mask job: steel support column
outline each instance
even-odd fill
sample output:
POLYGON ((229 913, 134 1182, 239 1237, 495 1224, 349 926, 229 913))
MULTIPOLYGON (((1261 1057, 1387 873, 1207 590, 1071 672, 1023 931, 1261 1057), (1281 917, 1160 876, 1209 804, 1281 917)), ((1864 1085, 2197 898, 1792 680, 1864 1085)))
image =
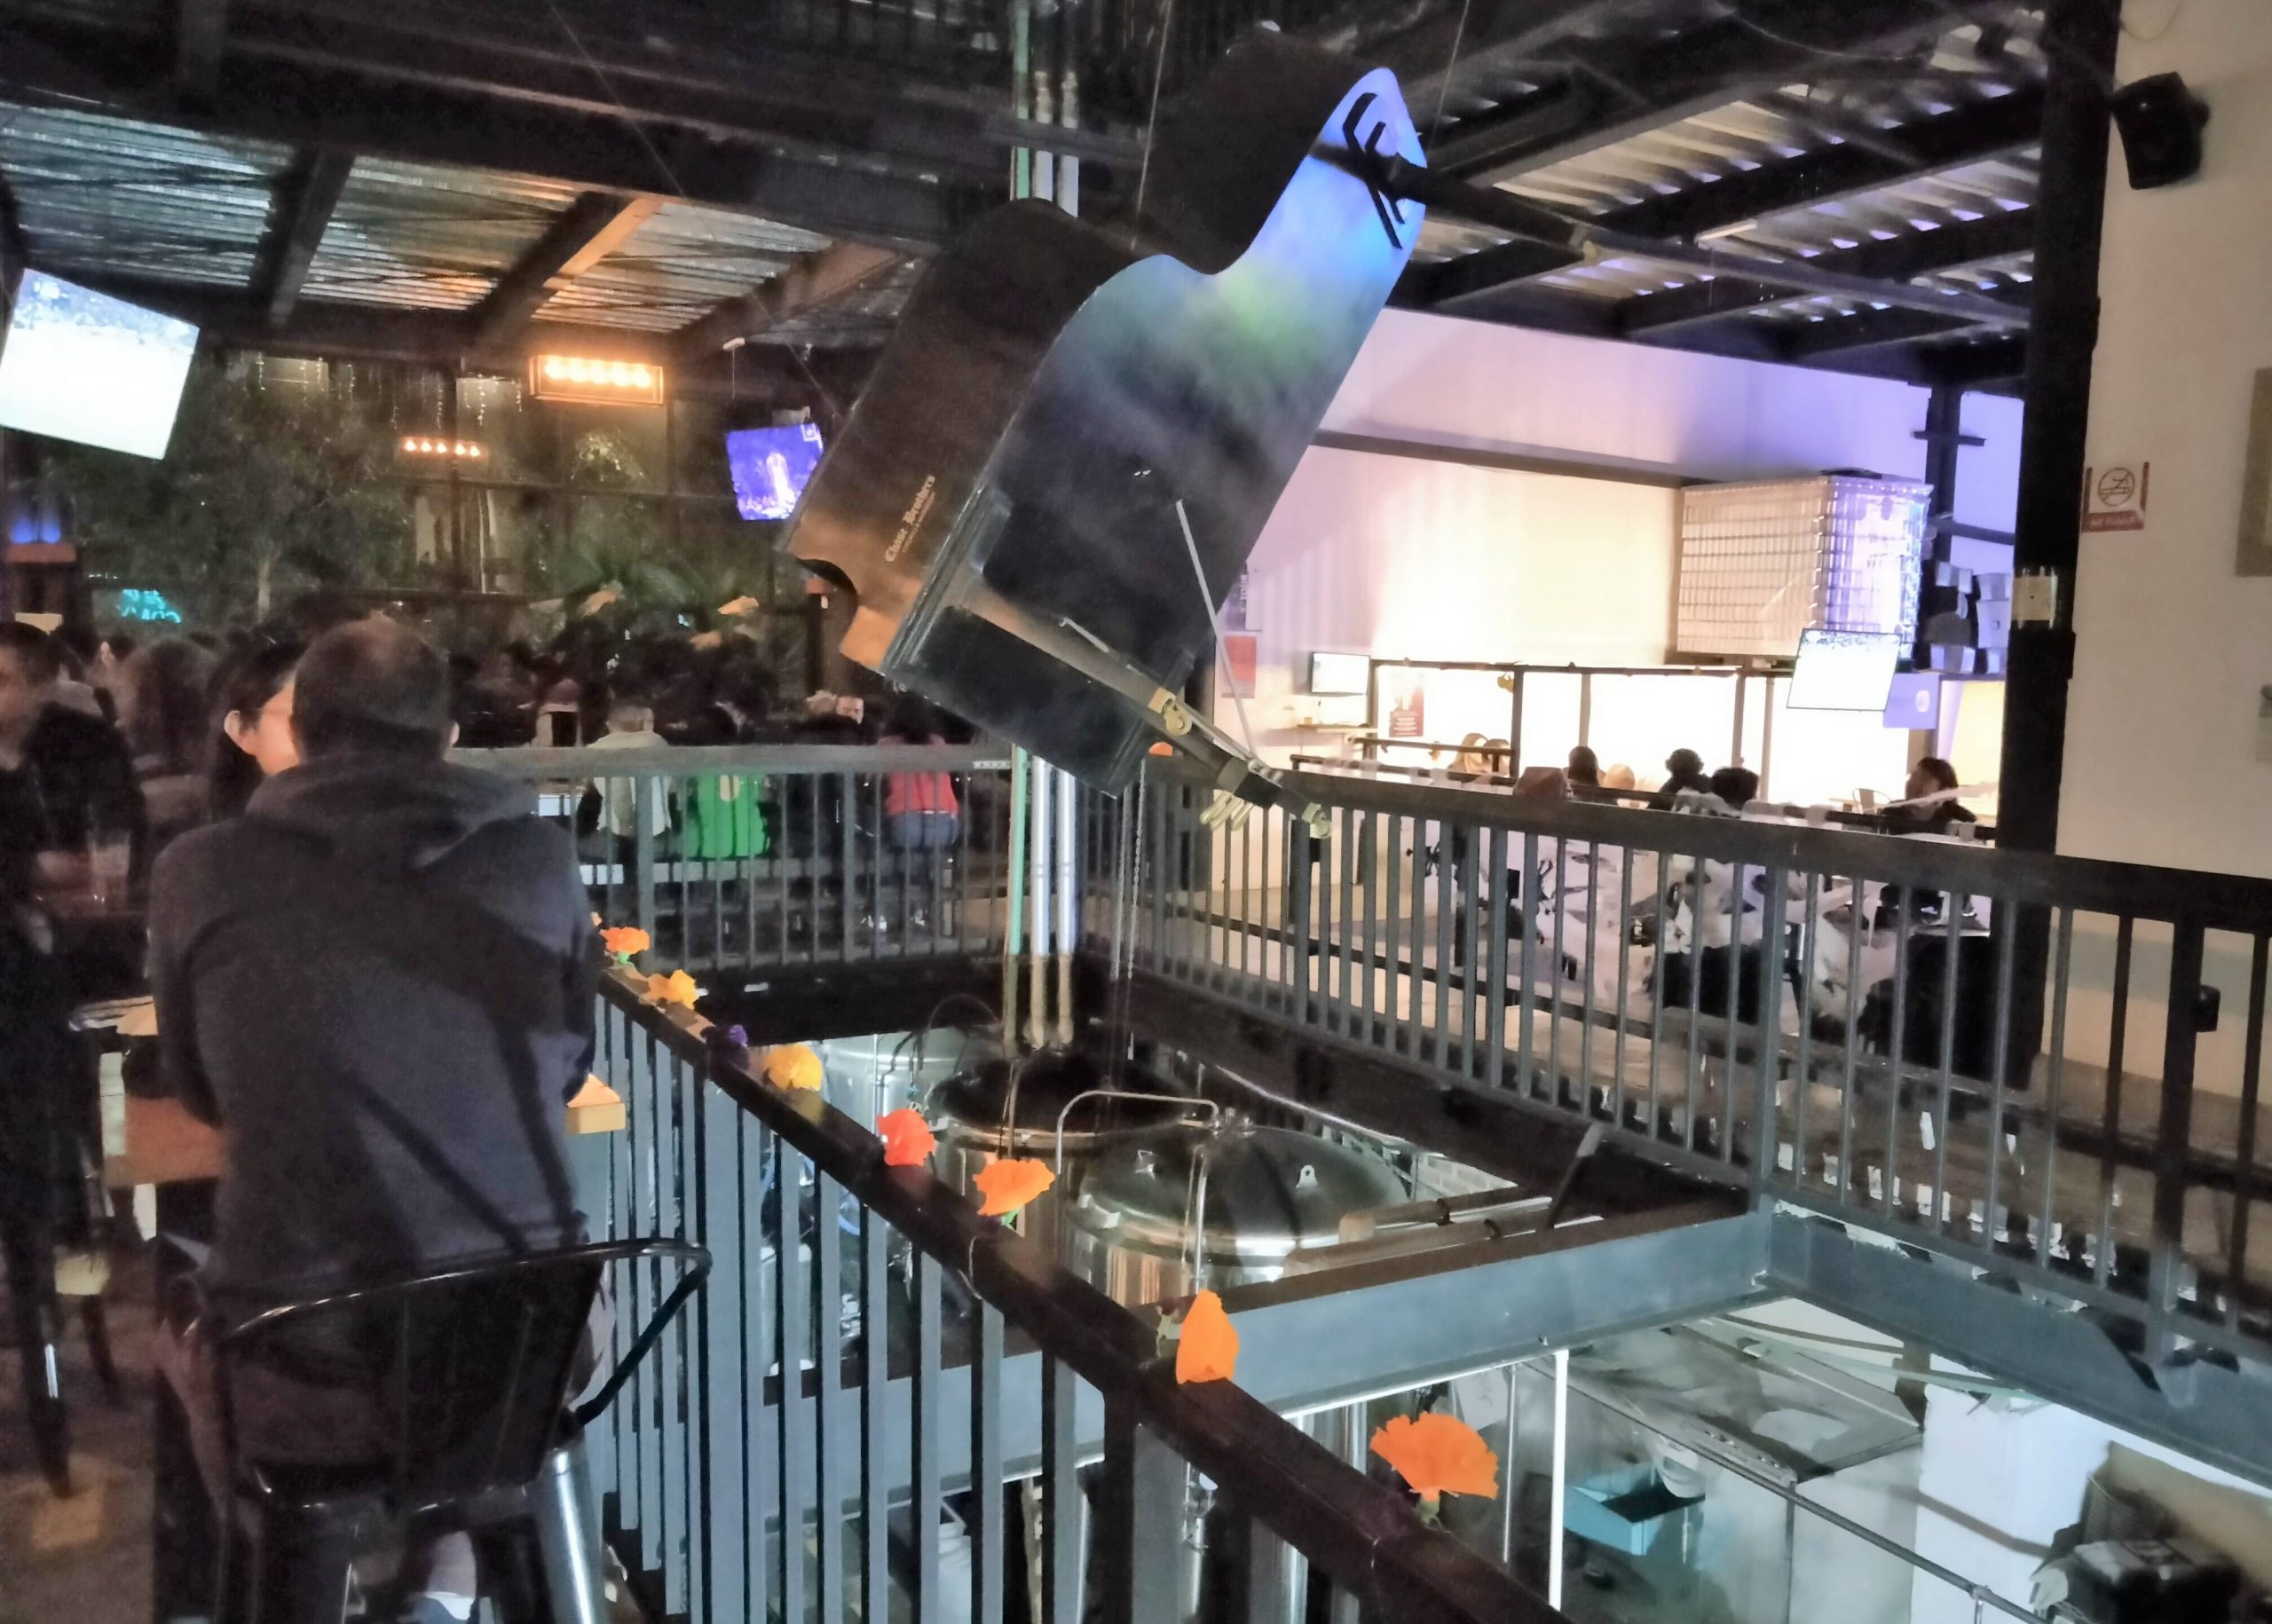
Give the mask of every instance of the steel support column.
MULTIPOLYGON (((2119 35, 2118 6, 2105 0, 2050 0, 2040 36, 2050 75, 2042 130, 2032 326, 2027 352, 2015 548, 2016 575, 2047 572, 2056 579, 2051 623, 2010 627, 1997 824, 2000 849, 2050 853, 2056 847, 2069 690, 2074 662, 2073 611, 2090 389, 2100 311, 2098 280, 2110 120, 2107 99, 2119 35)), ((2050 942, 2049 912, 2022 910, 2015 928, 2016 997, 2010 1027, 2012 1076, 2028 1077, 2043 1035, 2050 942)))

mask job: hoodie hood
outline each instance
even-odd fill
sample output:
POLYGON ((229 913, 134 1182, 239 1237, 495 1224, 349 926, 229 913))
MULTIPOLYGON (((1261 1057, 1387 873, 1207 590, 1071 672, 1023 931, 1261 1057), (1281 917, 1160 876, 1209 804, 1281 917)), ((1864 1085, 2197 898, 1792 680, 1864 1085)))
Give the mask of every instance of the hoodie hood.
POLYGON ((252 797, 248 814, 269 824, 317 838, 333 853, 367 869, 398 872, 422 871, 441 861, 477 834, 495 824, 526 817, 534 812, 534 793, 527 785, 450 762, 351 758, 310 762, 264 783, 252 797))

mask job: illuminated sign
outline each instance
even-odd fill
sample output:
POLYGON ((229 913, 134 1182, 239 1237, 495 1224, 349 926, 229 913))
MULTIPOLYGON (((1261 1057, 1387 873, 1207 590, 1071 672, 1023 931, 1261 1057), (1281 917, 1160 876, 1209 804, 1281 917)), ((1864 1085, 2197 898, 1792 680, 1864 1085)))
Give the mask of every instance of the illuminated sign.
POLYGON ((485 449, 477 442, 423 436, 406 436, 399 443, 400 453, 406 458, 431 461, 479 461, 485 458, 485 449))
POLYGON ((661 367, 642 362, 546 354, 531 359, 531 391, 536 398, 600 404, 662 405, 665 399, 665 370, 661 367))

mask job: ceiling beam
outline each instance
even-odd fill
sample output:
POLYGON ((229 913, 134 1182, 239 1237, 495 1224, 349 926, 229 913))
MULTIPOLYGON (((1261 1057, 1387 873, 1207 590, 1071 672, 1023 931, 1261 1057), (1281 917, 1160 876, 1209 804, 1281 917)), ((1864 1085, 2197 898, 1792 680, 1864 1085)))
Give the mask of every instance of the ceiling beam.
POLYGON ((22 228, 16 198, 4 173, 0 173, 0 304, 12 299, 14 278, 28 264, 28 245, 22 228))
POLYGON ((510 339, 525 327, 556 288, 575 280, 619 247, 660 207, 662 200, 653 196, 625 196, 612 193, 586 192, 571 203, 466 315, 470 342, 477 348, 492 348, 510 339))
MULTIPOLYGON (((1842 348, 1821 337, 1822 324, 1734 320, 1684 326, 1664 333, 1662 346, 1731 359, 1929 385, 1945 382, 1972 388, 1999 390, 2019 374, 2024 341, 2016 334, 1958 344, 1904 342, 1945 335, 1950 325, 1906 311, 1888 310, 1871 316, 1913 319, 1917 327, 1901 336, 1879 328, 1880 342, 1842 348)), ((1467 319, 1568 335, 1615 341, 1623 337, 1614 302, 1545 288, 1514 286, 1479 298, 1459 312, 1467 319)))
POLYGON ((1906 151, 1901 159, 1851 143, 1821 146, 1787 162, 1727 173, 1722 177, 1612 212, 1621 228, 1645 235, 1692 239, 1794 209, 1847 201, 1890 186, 2024 153, 2039 143, 2045 99, 2041 86, 2033 84, 1883 131, 1906 151))
MULTIPOLYGON (((1673 240, 1692 240, 1784 211, 1841 201, 1904 182, 2018 154, 2039 138, 2043 104, 2040 89, 2031 88, 1899 127, 1892 132, 1916 160, 1907 164, 1851 144, 1825 146, 1788 162, 1745 170, 1591 217, 1590 222, 1624 233, 1673 240)), ((1434 307, 1454 310, 1503 286, 1579 264, 1577 255, 1519 240, 1446 262, 1430 279, 1434 307)))
POLYGON ((703 204, 744 211, 823 233, 917 250, 943 242, 965 217, 999 194, 998 177, 981 186, 883 170, 852 151, 822 155, 747 130, 734 140, 689 129, 635 127, 618 111, 556 106, 481 83, 444 85, 379 79, 351 67, 282 61, 242 51, 241 31, 233 31, 210 106, 192 106, 172 88, 170 53, 84 24, 0 15, 0 94, 84 110, 90 99, 123 115, 218 134, 387 155, 397 159, 546 177, 594 190, 677 194, 703 204))
MULTIPOLYGON (((681 361, 670 351, 670 335, 548 321, 534 324, 518 338, 487 349, 468 347, 466 325, 460 311, 365 306, 304 297, 280 328, 270 328, 264 312, 241 294, 139 276, 89 274, 75 279, 99 290, 192 322, 215 345, 276 356, 454 367, 477 374, 525 376, 529 357, 541 349, 604 359, 643 361, 671 367, 674 394, 687 396, 727 392, 730 382, 726 367, 681 361)), ((859 383, 852 352, 821 350, 801 361, 778 350, 756 345, 738 358, 730 385, 745 397, 777 393, 785 405, 810 403, 812 372, 848 397, 859 383)))
POLYGON ((903 262, 903 256, 857 243, 845 243, 800 256, 784 272, 745 296, 728 301, 671 335, 674 355, 686 360, 714 354, 737 340, 747 340, 797 313, 819 308, 890 273, 903 262))
POLYGON ((1962 331, 1975 325, 1913 309, 1859 310, 1846 315, 1825 314, 1818 319, 1794 325, 1789 348, 1794 359, 1802 360, 1910 343, 1915 341, 1962 331))
POLYGON ((1751 12, 1724 14, 1672 35, 1642 41, 1595 43, 1569 51, 1569 73, 1598 89, 1603 114, 1574 130, 1542 138, 1533 127, 1526 97, 1479 119, 1463 120, 1429 150, 1432 169, 1496 185, 1742 99, 1837 67, 1837 58, 1922 51, 1972 13, 2000 8, 2004 0, 1842 0, 1835 7, 1751 0, 1751 12), (1771 28, 1755 13, 1763 10, 1778 19, 1789 12, 1789 28, 1771 28))
POLYGON ((174 80, 183 93, 194 99, 209 99, 215 91, 228 26, 228 0, 177 0, 174 14, 174 80))
MULTIPOLYGON (((1892 238, 1795 258, 1811 269, 1895 283, 1909 283, 1921 277, 2030 252, 2033 246, 2034 223, 2031 210, 2012 210, 1892 238)), ((1795 296, 1788 288, 1746 276, 1744 258, 1731 255, 1728 271, 1709 280, 1694 280, 1681 288, 1629 298, 1619 306, 1618 323, 1624 336, 1654 337, 1695 323, 1724 321, 1749 311, 1787 302, 1795 296)))
POLYGON ((264 236, 257 248, 249 286, 252 300, 272 328, 282 326, 290 314, 352 169, 352 154, 324 149, 301 148, 273 185, 264 236))
POLYGON ((1433 108, 1440 96, 1448 97, 1462 84, 1500 75, 1598 24, 1628 4, 1628 0, 1483 0, 1479 4, 1446 9, 1426 21, 1382 38, 1368 40, 1360 33, 1349 41, 1355 55, 1396 72, 1408 106, 1416 111, 1433 108))

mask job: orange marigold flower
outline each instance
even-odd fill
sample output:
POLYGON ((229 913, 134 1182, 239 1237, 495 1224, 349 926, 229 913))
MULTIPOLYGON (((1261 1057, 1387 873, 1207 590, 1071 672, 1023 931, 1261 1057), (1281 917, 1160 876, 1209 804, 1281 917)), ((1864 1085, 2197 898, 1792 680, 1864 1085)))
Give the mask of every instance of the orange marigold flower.
POLYGON ((1394 1417, 1371 1437, 1371 1451, 1384 1459, 1426 1504, 1446 1493, 1496 1498, 1498 1459, 1473 1429, 1448 1415, 1430 1411, 1416 1418, 1394 1417))
POLYGON ((651 942, 648 932, 635 926, 604 928, 600 934, 605 950, 618 961, 627 963, 632 956, 649 950, 651 942))
POLYGON ((808 1046, 801 1044, 777 1046, 769 1050, 763 1065, 766 1079, 776 1087, 789 1091, 816 1092, 823 1087, 823 1066, 816 1053, 808 1046))
POLYGON ((920 1113, 911 1108, 904 1108, 893 1111, 879 1120, 876 1127, 884 1145, 886 1165, 902 1167, 923 1165, 935 1147, 935 1139, 920 1113))
POLYGON ((679 969, 667 975, 650 974, 645 994, 651 1001, 665 1005, 677 1005, 692 1009, 701 994, 701 989, 687 972, 679 969))
POLYGON ((1241 1340, 1215 1291, 1200 1290, 1182 1319, 1174 1368, 1178 1384, 1233 1380, 1241 1340))
POLYGON ((983 1167, 975 1176, 973 1182, 984 1197, 980 1211, 982 1216, 1006 1217, 1014 1213, 1053 1185, 1054 1174, 1047 1164, 1032 1159, 998 1159, 983 1167))

